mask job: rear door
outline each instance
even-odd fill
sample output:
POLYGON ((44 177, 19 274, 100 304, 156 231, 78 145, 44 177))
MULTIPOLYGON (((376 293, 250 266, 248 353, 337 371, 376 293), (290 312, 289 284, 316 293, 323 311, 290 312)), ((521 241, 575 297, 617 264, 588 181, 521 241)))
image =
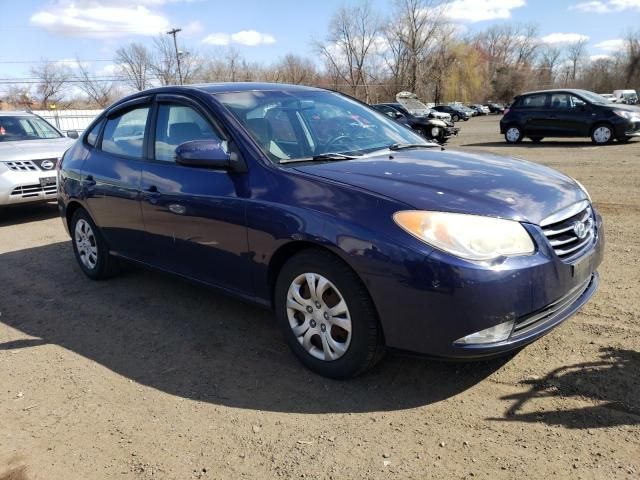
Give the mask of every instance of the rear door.
POLYGON ((547 94, 542 93, 538 94, 528 95, 521 98, 515 108, 518 111, 525 136, 546 136, 553 135, 553 128, 551 125, 547 94))
POLYGON ((83 177, 82 184, 86 197, 86 204, 89 212, 104 236, 111 250, 122 255, 142 260, 144 256, 143 241, 145 235, 140 204, 140 185, 142 160, 145 156, 145 138, 151 106, 151 97, 144 97, 122 105, 108 115, 103 125, 101 134, 83 166, 83 177))
POLYGON ((153 264, 161 268, 200 281, 245 294, 251 294, 253 289, 249 272, 250 259, 248 255, 247 232, 245 224, 246 198, 248 194, 248 174, 180 165, 175 162, 175 148, 187 141, 211 139, 224 142, 227 137, 209 112, 193 100, 179 95, 158 95, 154 111, 149 142, 152 157, 144 164, 141 183, 143 216, 148 240, 147 244, 153 256, 153 264))

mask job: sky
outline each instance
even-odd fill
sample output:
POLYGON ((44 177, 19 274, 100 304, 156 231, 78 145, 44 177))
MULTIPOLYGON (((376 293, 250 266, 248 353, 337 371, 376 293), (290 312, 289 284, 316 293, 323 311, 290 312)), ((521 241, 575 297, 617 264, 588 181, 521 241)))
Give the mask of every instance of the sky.
MULTIPOLYGON (((41 60, 62 61, 78 58, 89 65, 96 74, 108 74, 113 72, 112 58, 117 47, 133 41, 151 44, 152 38, 174 27, 183 28, 177 38, 181 49, 196 51, 205 55, 229 46, 236 48, 249 60, 270 63, 289 53, 313 56, 312 40, 323 40, 332 14, 341 6, 355 3, 348 0, 28 0, 0 0, 0 79, 29 77, 29 69, 41 60)), ((461 30, 472 33, 503 22, 532 22, 538 24, 541 41, 558 45, 583 38, 588 41, 589 55, 595 58, 614 52, 627 31, 640 28, 640 0, 451 0, 448 9, 449 19, 459 25, 461 30)), ((372 0, 374 7, 383 15, 391 14, 393 0, 372 0)))

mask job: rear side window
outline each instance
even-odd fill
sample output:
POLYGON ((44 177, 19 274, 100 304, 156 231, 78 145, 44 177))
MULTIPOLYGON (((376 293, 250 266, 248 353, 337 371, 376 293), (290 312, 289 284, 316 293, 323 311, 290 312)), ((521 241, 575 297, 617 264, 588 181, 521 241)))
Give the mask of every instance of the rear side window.
POLYGON ((144 133, 149 112, 149 107, 143 107, 131 110, 107 120, 104 131, 101 148, 104 152, 135 158, 143 158, 144 133))
POLYGON ((527 96, 522 98, 518 104, 518 107, 523 108, 538 108, 545 107, 547 95, 545 94, 539 94, 527 96))

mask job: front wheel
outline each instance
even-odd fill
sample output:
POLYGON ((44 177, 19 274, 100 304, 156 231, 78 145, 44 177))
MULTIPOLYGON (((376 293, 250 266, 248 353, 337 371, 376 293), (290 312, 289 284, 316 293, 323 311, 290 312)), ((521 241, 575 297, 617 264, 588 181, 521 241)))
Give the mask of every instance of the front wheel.
POLYGON ((608 144, 612 142, 614 137, 613 132, 610 126, 606 125, 597 125, 592 131, 591 136, 592 142, 598 145, 604 145, 608 144))
POLYGON ((375 365, 384 351, 382 333, 375 308, 363 284, 353 271, 339 259, 330 253, 318 250, 306 250, 292 257, 283 267, 278 277, 275 290, 275 306, 277 321, 291 350, 306 367, 321 375, 332 378, 348 378, 361 374, 375 365))
POLYGON ((79 265, 85 274, 92 279, 97 280, 109 278, 116 274, 118 270, 117 260, 110 255, 106 244, 100 232, 93 221, 85 210, 81 208, 74 212, 71 222, 70 229, 72 236, 73 250, 79 265))
POLYGON ((454 123, 459 121, 460 120, 459 116, 454 114, 452 117, 452 120, 454 123))
POLYGON ((510 126, 506 131, 504 136, 507 143, 513 144, 521 142, 523 137, 522 132, 519 127, 515 126, 510 126))
POLYGON ((534 143, 540 143, 543 139, 545 137, 530 137, 531 141, 534 143))

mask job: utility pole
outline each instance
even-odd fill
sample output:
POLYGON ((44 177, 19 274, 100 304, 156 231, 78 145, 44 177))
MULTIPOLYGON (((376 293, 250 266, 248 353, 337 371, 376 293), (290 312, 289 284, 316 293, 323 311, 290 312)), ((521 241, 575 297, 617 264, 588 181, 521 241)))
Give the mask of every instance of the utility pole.
POLYGON ((173 39, 178 72, 180 85, 183 85, 183 81, 181 69, 180 57, 180 53, 177 46, 176 34, 181 31, 181 28, 173 28, 173 29, 167 32, 166 33, 173 36, 173 39))

